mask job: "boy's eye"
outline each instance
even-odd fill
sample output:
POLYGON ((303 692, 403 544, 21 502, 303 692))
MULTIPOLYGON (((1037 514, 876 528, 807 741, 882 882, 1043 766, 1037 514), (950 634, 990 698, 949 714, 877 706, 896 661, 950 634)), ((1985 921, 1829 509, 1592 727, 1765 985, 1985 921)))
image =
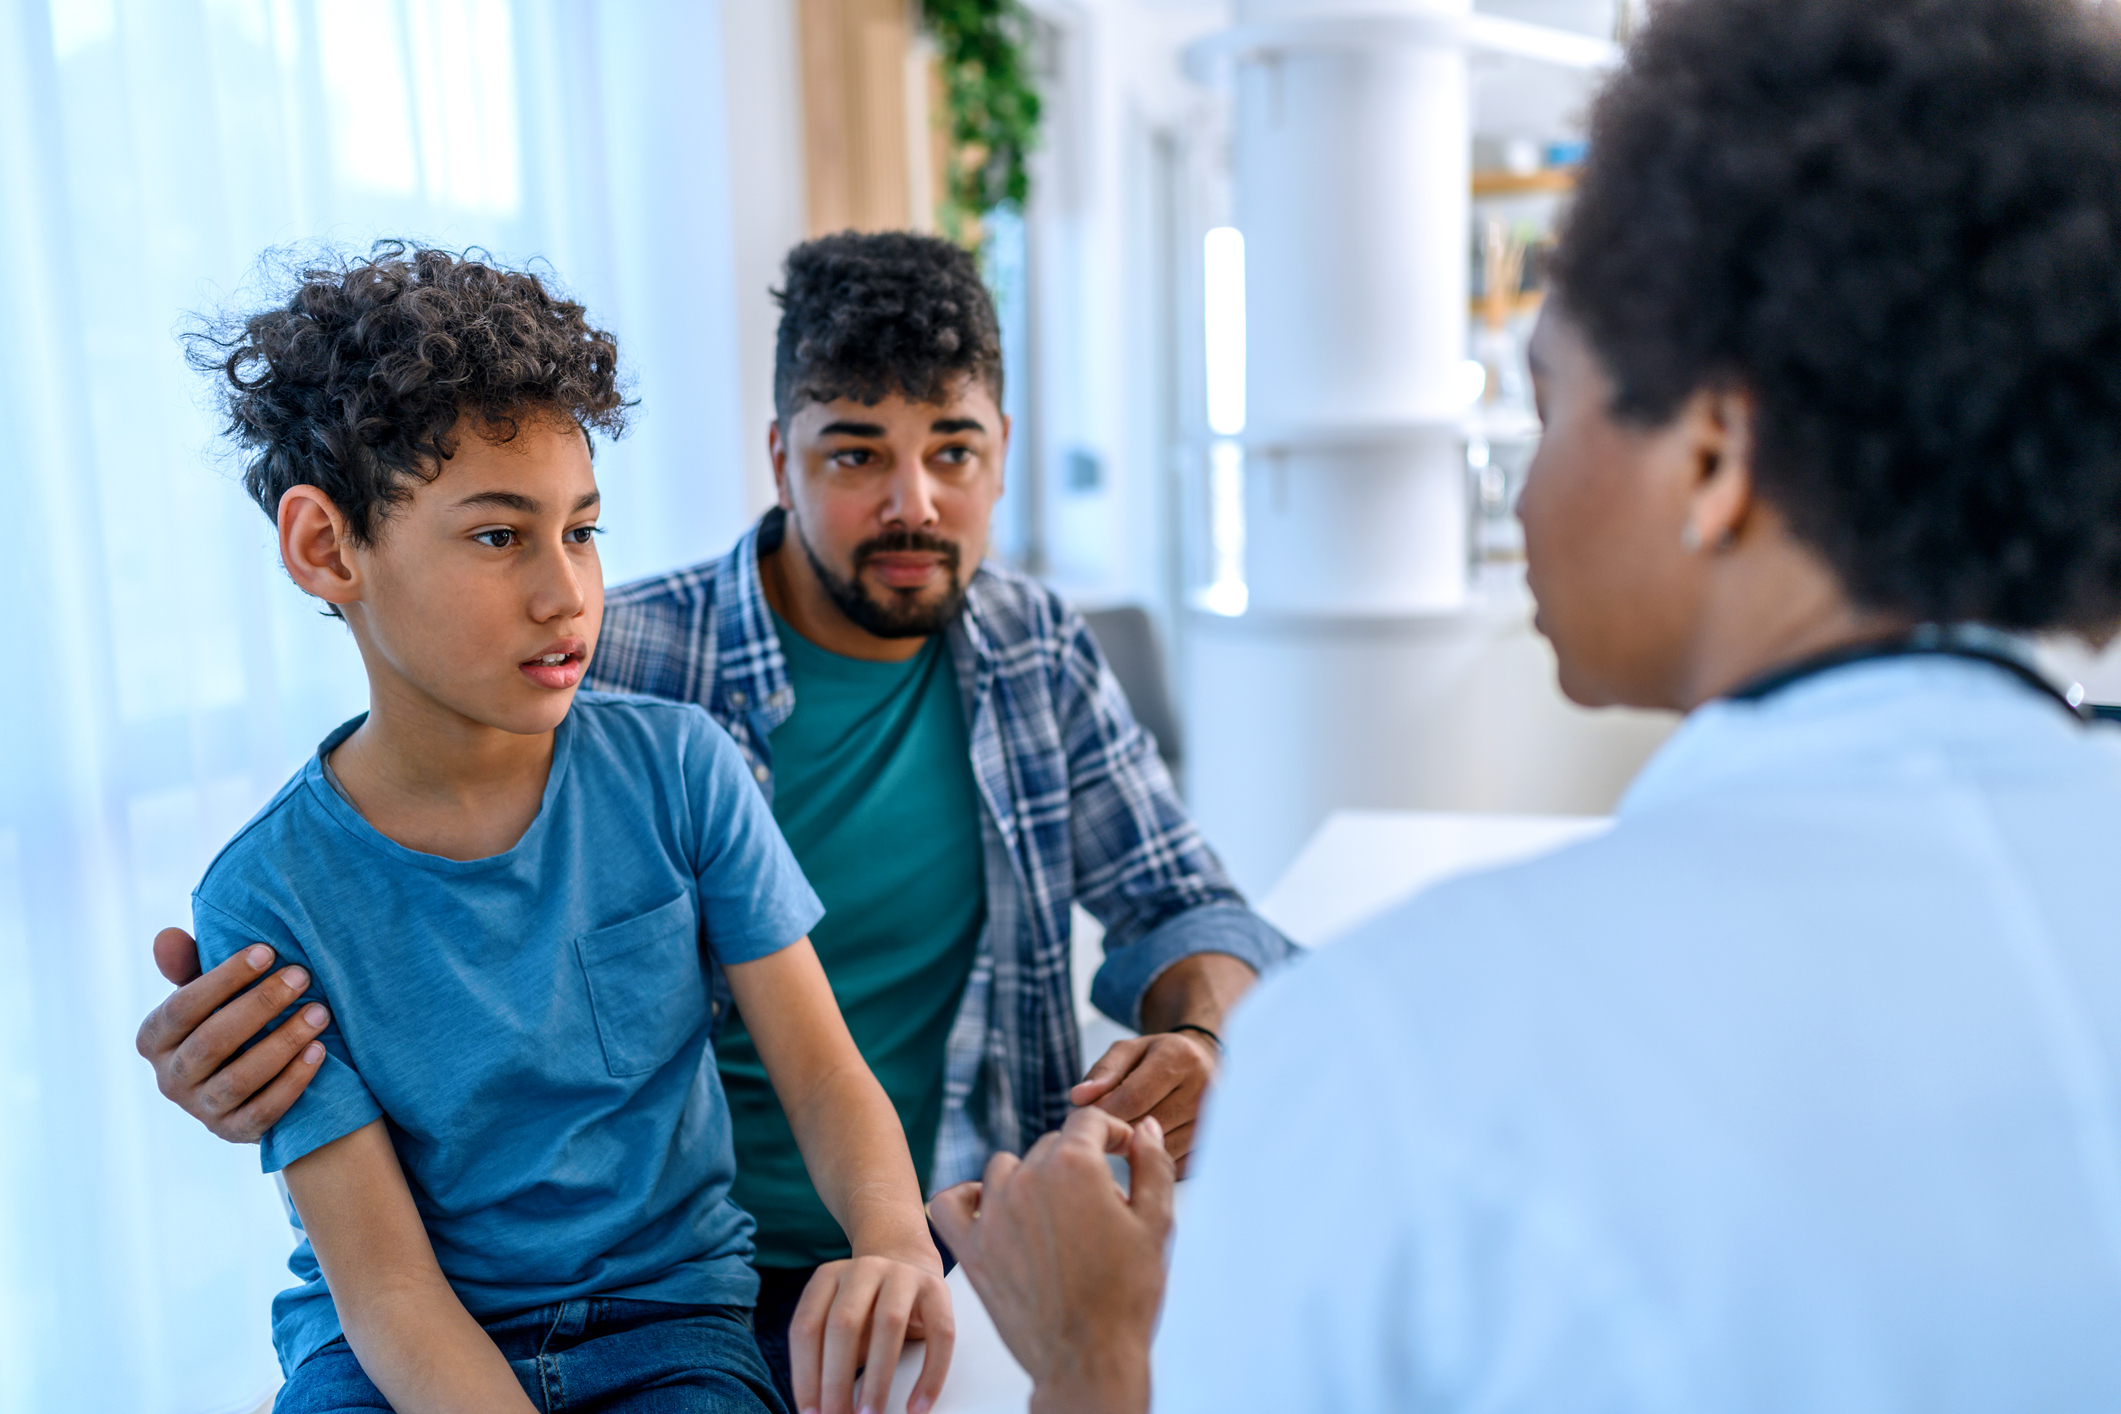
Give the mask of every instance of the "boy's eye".
POLYGON ((499 549, 506 548, 515 541, 516 532, 511 529, 502 528, 479 532, 472 537, 476 542, 486 544, 492 548, 499 549))
POLYGON ((603 533, 602 527, 592 525, 573 528, 566 533, 569 543, 580 545, 591 544, 595 536, 603 533))
POLYGON ((953 445, 939 450, 935 455, 935 459, 949 465, 963 465, 972 458, 971 448, 961 445, 953 445))
POLYGON ((836 464, 848 467, 866 465, 873 459, 874 454, 867 448, 850 448, 833 453, 831 459, 836 464))

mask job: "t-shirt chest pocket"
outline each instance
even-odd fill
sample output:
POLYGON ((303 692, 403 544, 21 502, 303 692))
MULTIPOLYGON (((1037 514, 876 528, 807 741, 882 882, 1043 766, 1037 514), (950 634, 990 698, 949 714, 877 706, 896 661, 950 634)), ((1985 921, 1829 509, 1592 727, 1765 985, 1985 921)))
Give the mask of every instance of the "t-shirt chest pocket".
POLYGON ((708 1019, 708 1003, 696 910, 689 894, 682 894, 665 905, 625 921, 578 937, 575 944, 587 983, 593 1015, 609 1073, 618 1078, 649 1073, 666 1063, 708 1019))

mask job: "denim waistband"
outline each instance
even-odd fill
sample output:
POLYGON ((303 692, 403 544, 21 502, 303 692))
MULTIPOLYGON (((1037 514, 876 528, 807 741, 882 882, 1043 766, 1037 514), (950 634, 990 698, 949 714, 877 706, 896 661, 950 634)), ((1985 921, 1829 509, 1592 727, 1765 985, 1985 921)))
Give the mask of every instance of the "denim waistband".
POLYGON ((532 1330, 546 1330, 559 1335, 580 1335, 593 1328, 625 1328, 658 1321, 721 1314, 749 1323, 750 1308, 725 1305, 699 1305, 602 1296, 571 1299, 479 1322, 489 1332, 532 1330))

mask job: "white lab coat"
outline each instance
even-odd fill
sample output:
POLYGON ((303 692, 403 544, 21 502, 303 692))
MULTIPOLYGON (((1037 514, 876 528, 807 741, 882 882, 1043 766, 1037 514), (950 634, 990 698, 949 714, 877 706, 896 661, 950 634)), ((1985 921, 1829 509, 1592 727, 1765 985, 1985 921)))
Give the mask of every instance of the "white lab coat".
POLYGON ((1158 1411, 2011 1411, 2121 1409, 2121 730, 2079 726, 2056 703, 1984 663, 1916 657, 1842 667, 1754 703, 1700 709, 1641 774, 1609 834, 1533 862, 1442 885, 1262 985, 1235 1022, 1177 1243, 1153 1373, 1158 1411))

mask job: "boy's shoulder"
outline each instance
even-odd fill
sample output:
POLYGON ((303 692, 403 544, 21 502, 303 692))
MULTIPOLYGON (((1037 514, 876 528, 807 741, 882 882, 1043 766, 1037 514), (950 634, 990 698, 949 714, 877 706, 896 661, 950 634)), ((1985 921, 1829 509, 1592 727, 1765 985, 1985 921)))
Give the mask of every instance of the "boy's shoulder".
POLYGON ((700 705, 646 694, 584 689, 578 691, 570 710, 577 728, 607 736, 618 734, 650 737, 673 742, 698 732, 722 730, 700 705))
POLYGON ((724 728, 698 704, 642 694, 585 690, 578 691, 569 714, 578 759, 587 753, 630 768, 641 767, 653 773, 684 772, 704 764, 717 764, 723 750, 735 755, 735 747, 724 728))
POLYGON ((317 755, 310 756, 257 812, 220 848, 203 873, 194 895, 227 912, 255 893, 259 879, 280 879, 286 867, 286 855, 304 841, 314 846, 318 826, 328 823, 327 812, 313 808, 311 776, 317 771, 317 755))

